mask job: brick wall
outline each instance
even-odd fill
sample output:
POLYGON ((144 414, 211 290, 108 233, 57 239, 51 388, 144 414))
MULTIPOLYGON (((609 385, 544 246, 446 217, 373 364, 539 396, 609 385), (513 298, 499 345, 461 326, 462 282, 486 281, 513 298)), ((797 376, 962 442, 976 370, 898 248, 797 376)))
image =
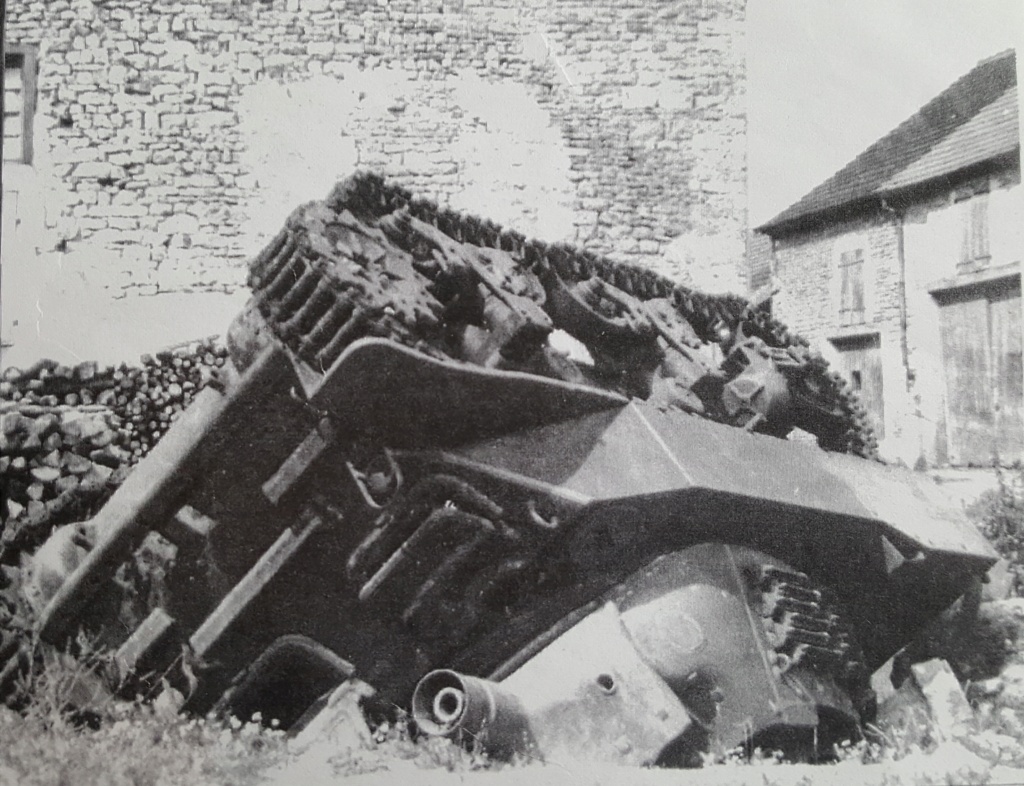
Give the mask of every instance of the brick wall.
POLYGON ((297 203, 324 195, 334 181, 358 167, 379 169, 418 191, 551 240, 565 239, 723 289, 741 289, 745 225, 745 129, 742 39, 744 0, 512 2, 508 0, 221 0, 152 3, 141 0, 25 0, 8 6, 8 41, 39 47, 35 166, 20 175, 21 204, 39 207, 20 217, 19 257, 59 253, 61 265, 116 296, 192 291, 236 291, 245 261, 297 203))
POLYGON ((748 288, 751 293, 764 297, 769 293, 774 282, 773 272, 773 254, 771 237, 749 229, 745 241, 745 254, 748 266, 748 288))

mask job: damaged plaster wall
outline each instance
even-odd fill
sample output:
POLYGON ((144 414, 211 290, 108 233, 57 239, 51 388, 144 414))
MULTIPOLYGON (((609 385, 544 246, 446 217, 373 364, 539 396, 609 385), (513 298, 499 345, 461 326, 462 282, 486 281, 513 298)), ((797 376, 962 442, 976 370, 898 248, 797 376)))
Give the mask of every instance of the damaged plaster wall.
POLYGON ((268 241, 296 205, 326 196, 341 174, 365 168, 379 171, 450 205, 517 228, 528 235, 551 241, 574 237, 570 159, 558 130, 524 85, 510 82, 491 84, 470 71, 423 83, 403 69, 360 70, 350 63, 331 76, 320 75, 295 84, 261 81, 242 90, 237 106, 245 147, 240 157, 250 174, 244 182, 251 195, 242 235, 254 246, 245 250, 253 253, 268 241))
POLYGON ((244 299, 245 262, 296 205, 325 195, 332 183, 359 167, 377 169, 417 192, 547 240, 567 240, 713 290, 741 291, 745 221, 744 0, 506 2, 502 0, 220 0, 153 4, 137 0, 28 0, 8 8, 8 40, 37 50, 39 67, 34 160, 30 166, 6 166, 3 265, 3 334, 8 362, 31 345, 39 355, 104 358, 223 330, 244 299))

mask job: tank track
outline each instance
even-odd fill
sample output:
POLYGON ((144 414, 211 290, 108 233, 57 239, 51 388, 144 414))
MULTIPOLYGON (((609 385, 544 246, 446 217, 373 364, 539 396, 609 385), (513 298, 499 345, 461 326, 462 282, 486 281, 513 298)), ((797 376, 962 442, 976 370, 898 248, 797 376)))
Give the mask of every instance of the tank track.
POLYGON ((257 307, 280 341, 313 370, 326 370, 349 343, 365 336, 382 336, 440 358, 464 360, 445 343, 445 324, 451 321, 451 305, 435 295, 442 284, 429 260, 429 249, 421 249, 396 268, 388 252, 410 218, 437 230, 440 243, 468 244, 483 252, 494 249, 512 260, 515 268, 489 284, 510 306, 527 310, 540 301, 527 279, 554 271, 568 286, 598 279, 641 302, 662 299, 689 324, 702 344, 728 345, 739 337, 760 339, 770 350, 781 350, 790 394, 823 415, 813 435, 823 449, 877 459, 877 442, 859 397, 807 342, 765 311, 756 309, 740 296, 703 294, 648 269, 616 261, 566 244, 547 244, 479 218, 442 207, 372 173, 358 173, 339 183, 325 201, 306 204, 290 216, 285 227, 250 264, 249 283, 255 294, 257 307))

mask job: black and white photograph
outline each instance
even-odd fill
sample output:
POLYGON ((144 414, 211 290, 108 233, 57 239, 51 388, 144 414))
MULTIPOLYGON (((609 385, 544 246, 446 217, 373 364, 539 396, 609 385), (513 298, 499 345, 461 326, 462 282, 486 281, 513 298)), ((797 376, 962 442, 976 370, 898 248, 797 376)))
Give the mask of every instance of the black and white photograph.
POLYGON ((1017 52, 1024 47, 1024 1, 998 0, 0 0, 3 62, 0 258, 0 786, 284 786, 415 783, 424 786, 1024 785, 1024 226, 1017 52))

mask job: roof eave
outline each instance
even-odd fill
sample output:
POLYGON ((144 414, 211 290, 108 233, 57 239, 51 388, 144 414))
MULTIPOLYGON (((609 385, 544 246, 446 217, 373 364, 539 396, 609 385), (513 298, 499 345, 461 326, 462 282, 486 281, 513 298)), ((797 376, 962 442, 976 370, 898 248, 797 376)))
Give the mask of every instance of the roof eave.
POLYGON ((823 209, 781 220, 775 219, 755 228, 754 231, 775 239, 804 231, 811 231, 828 226, 831 222, 867 215, 877 209, 884 210, 889 202, 902 203, 923 198, 937 190, 955 187, 950 181, 957 181, 976 176, 1010 165, 1020 166, 1020 144, 1014 148, 992 156, 984 160, 958 170, 896 188, 888 189, 879 189, 865 196, 823 209))
POLYGON ((775 219, 755 228, 755 232, 763 234, 775 239, 806 230, 822 229, 835 220, 844 220, 862 215, 870 211, 870 207, 878 207, 880 200, 877 194, 870 194, 866 196, 822 209, 798 215, 788 219, 779 220, 775 219))

